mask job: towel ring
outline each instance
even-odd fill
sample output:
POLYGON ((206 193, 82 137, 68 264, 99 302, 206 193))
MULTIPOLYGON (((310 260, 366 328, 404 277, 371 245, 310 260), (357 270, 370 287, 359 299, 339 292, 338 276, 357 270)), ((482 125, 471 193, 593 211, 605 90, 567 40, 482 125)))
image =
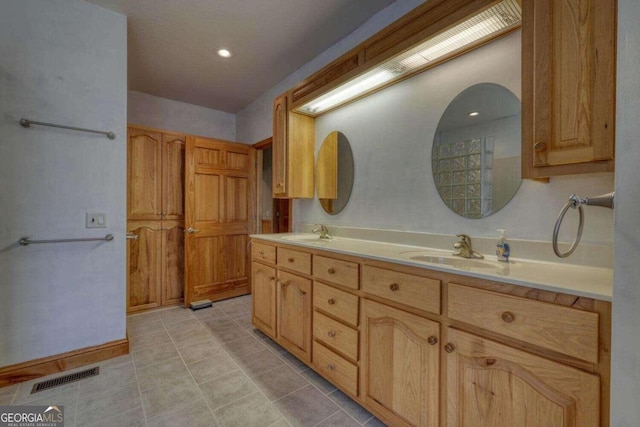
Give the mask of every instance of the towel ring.
POLYGON ((577 247, 580 241, 583 232, 584 220, 583 205, 589 205, 605 207, 612 209, 614 208, 614 200, 615 192, 611 192, 600 196, 582 199, 574 194, 571 195, 569 199, 560 212, 554 227, 552 243, 554 252, 559 258, 565 258, 571 255, 577 247), (579 216, 579 224, 577 234, 574 241, 567 252, 561 253, 558 247, 558 236, 561 225, 565 215, 569 208, 578 208, 579 216))

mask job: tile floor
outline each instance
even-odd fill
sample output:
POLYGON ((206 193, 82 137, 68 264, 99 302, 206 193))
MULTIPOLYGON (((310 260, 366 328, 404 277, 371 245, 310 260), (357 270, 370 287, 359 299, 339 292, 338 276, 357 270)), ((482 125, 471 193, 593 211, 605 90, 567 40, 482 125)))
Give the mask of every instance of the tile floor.
POLYGON ((179 307, 128 316, 127 323, 131 354, 100 363, 100 375, 31 395, 32 381, 0 389, 0 404, 65 405, 65 427, 104 426, 189 426, 260 426, 323 426, 384 426, 381 422, 274 342, 251 325, 251 297, 245 296, 214 303, 214 307, 193 312, 179 307))

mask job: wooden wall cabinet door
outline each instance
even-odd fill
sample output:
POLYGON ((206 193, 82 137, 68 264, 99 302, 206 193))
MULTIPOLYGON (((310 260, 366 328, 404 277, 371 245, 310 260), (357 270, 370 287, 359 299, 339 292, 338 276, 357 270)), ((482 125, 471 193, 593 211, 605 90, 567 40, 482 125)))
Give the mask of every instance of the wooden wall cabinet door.
POLYGON ((129 127, 128 132, 127 181, 128 185, 127 198, 127 220, 160 220, 162 216, 162 193, 161 176, 162 164, 161 160, 162 154, 162 137, 160 133, 138 129, 129 127))
POLYGON ((274 100, 273 113, 273 132, 272 189, 274 198, 313 198, 315 190, 314 185, 314 174, 315 164, 314 160, 315 140, 315 120, 311 117, 288 111, 287 95, 283 94, 274 100))
POLYGON ((522 172, 523 178, 542 178, 551 176, 593 172, 612 171, 614 163, 616 9, 616 0, 536 0, 523 2, 523 67, 522 172))
POLYGON ((364 300, 362 314, 360 386, 362 399, 398 426, 422 426, 437 427, 439 422, 439 351, 440 324, 424 318, 368 300, 364 300))
POLYGON ((184 220, 184 201, 185 145, 186 137, 182 135, 164 134, 162 136, 162 218, 166 220, 184 220))
POLYGON ((447 427, 510 427, 517 426, 540 427, 564 427, 568 426, 597 427, 600 421, 599 410, 600 381, 598 376, 467 333, 452 329, 448 329, 448 342, 445 347, 447 370, 447 427))
POLYGON ((277 299, 277 318, 278 342, 284 347, 300 359, 308 363, 311 359, 311 338, 312 334, 311 325, 311 280, 303 278, 293 274, 279 271, 278 276, 277 299))
POLYGON ((184 296, 184 224, 180 221, 163 221, 162 230, 162 305, 174 305, 183 302, 184 296))
POLYGON ((155 222, 141 222, 128 225, 128 234, 137 238, 127 239, 127 289, 127 312, 133 312, 161 306, 162 302, 161 289, 161 257, 162 233, 155 222))
POLYGON ((252 319, 254 324, 258 325, 263 332, 275 339, 276 335, 276 271, 274 267, 267 266, 253 261, 252 266, 252 319))

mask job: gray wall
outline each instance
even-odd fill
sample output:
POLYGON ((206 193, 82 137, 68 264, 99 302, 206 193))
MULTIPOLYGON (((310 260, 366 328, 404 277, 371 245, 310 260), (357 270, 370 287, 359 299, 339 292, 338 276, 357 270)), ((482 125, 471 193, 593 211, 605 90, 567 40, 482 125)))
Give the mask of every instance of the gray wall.
POLYGON ((202 136, 230 141, 235 141, 236 127, 236 115, 208 108, 159 97, 135 91, 128 91, 128 123, 165 130, 185 133, 193 135, 202 136))
POLYGON ((618 58, 616 146, 616 194, 614 250, 613 340, 612 363, 612 427, 637 427, 640 421, 640 265, 638 258, 640 251, 640 181, 638 177, 638 168, 640 161, 640 80, 637 75, 640 68, 640 32, 637 27, 640 20, 640 3, 636 0, 619 0, 618 41, 618 58))
MULTIPOLYGON (((439 197, 432 177, 431 160, 432 143, 439 120, 450 102, 465 88, 481 82, 500 83, 520 98, 521 67, 520 60, 520 35, 518 31, 469 53, 339 109, 316 118, 316 149, 331 131, 339 130, 345 134, 352 145, 355 165, 355 181, 350 201, 344 210, 336 216, 326 214, 317 200, 298 200, 294 202, 294 222, 316 223, 450 234, 465 233, 474 236, 497 237, 496 229, 506 228, 510 236, 525 239, 550 241, 557 214, 571 194, 593 195, 613 190, 613 173, 552 178, 549 184, 526 180, 510 203, 497 213, 482 219, 466 219, 451 212, 439 197)), ((607 209, 586 208, 586 225, 583 237, 584 242, 612 244, 613 214, 607 209)), ((570 217, 562 229, 562 240, 572 241, 575 228, 573 220, 578 215, 570 217)))
POLYGON ((2 1, 0 19, 0 217, 0 366, 8 365, 125 338, 125 298, 126 108, 126 17, 79 0, 23 1, 2 1), (21 118, 113 131, 118 137, 112 141, 103 136, 36 126, 24 130, 17 122, 21 118), (41 239, 104 236, 108 231, 116 236, 111 243, 78 243, 20 246, 16 243, 23 236, 41 239), (107 213, 108 229, 85 230, 85 212, 107 213))

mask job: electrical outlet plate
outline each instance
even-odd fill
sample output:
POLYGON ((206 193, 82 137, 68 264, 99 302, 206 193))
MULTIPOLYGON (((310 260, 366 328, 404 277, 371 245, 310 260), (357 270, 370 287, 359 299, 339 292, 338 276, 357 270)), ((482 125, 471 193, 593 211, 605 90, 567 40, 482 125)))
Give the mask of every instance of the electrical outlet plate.
POLYGON ((86 213, 86 228, 107 228, 106 213, 86 213))

